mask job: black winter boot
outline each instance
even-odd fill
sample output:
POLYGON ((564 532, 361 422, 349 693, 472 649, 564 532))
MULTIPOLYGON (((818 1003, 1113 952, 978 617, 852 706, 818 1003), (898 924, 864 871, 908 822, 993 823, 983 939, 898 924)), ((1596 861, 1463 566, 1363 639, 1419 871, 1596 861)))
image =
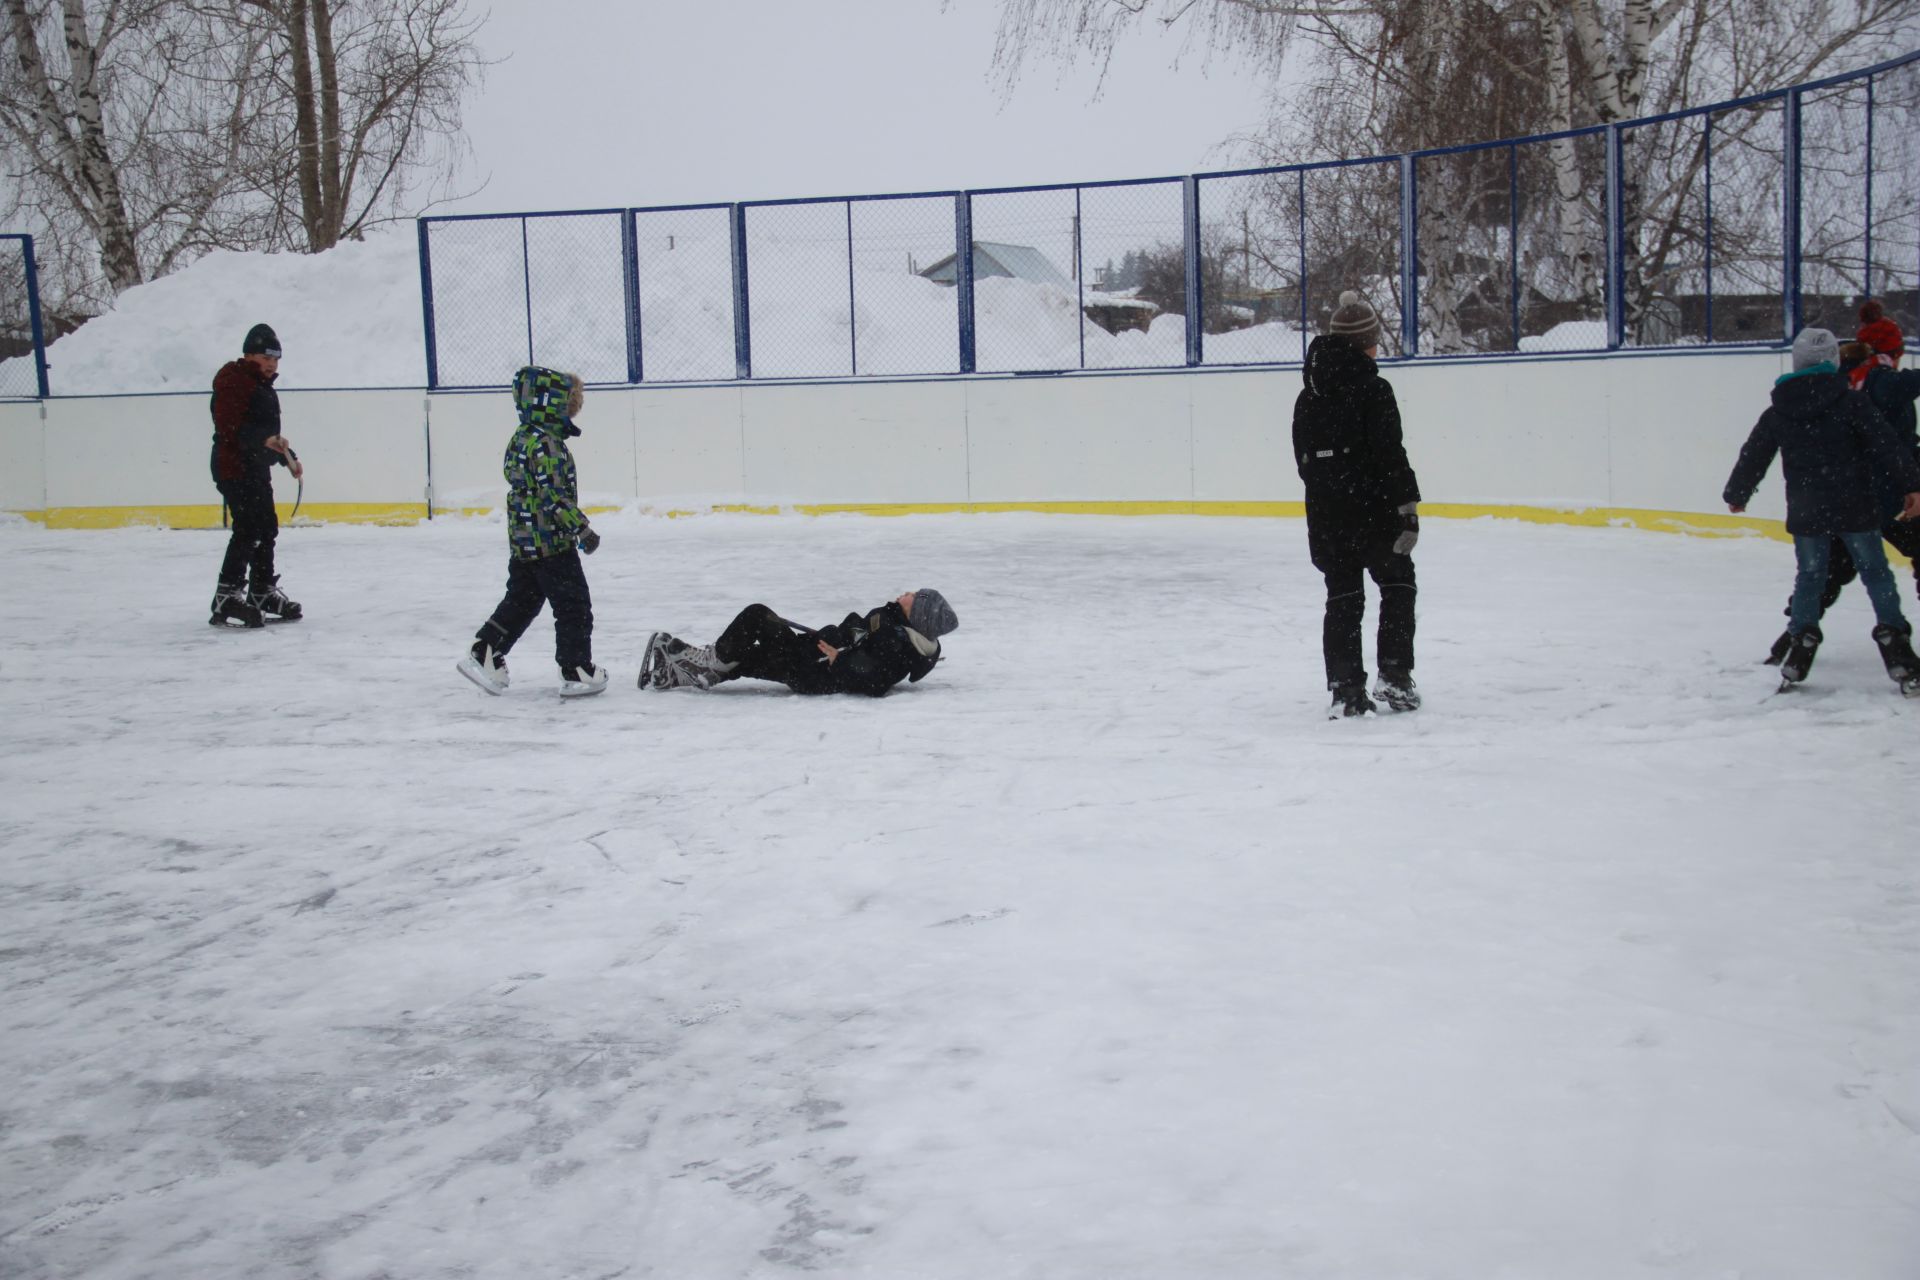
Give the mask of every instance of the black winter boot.
POLYGON ((1816 625, 1793 636, 1789 652, 1780 665, 1783 684, 1794 684, 1805 680, 1813 664, 1823 637, 1821 630, 1816 625))
POLYGON ((1364 680, 1340 685, 1333 688, 1333 697, 1328 713, 1328 719, 1360 717, 1377 713, 1377 707, 1367 694, 1364 680))
POLYGON ((1410 672, 1382 668, 1379 674, 1374 691, 1374 696, 1386 704, 1395 713, 1416 711, 1421 705, 1421 697, 1410 672))

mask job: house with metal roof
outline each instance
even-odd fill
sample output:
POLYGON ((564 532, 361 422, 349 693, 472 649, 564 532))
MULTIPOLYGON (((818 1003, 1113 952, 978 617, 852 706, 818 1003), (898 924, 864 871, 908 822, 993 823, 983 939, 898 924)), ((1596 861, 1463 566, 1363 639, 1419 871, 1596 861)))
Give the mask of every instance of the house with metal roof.
MULTIPOLYGON (((1073 289, 1073 281, 1036 247, 974 240, 972 244, 975 280, 991 277, 1008 277, 1073 289)), ((957 253, 949 255, 918 273, 924 277, 942 285, 955 285, 957 253)))

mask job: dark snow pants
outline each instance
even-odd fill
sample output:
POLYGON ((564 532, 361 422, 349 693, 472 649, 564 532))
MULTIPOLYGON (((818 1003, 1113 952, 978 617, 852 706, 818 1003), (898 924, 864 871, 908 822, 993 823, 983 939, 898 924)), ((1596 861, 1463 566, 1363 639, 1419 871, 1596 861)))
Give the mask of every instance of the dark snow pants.
POLYGON ((257 593, 271 589, 274 577, 275 545, 278 527, 271 478, 264 475, 215 482, 226 504, 231 532, 219 575, 219 583, 224 588, 237 588, 251 576, 251 587, 257 593))
POLYGON ((1376 541, 1370 549, 1348 552, 1320 550, 1314 559, 1324 576, 1327 594, 1323 626, 1323 654, 1329 690, 1368 679, 1362 646, 1362 627, 1366 606, 1364 579, 1370 575, 1379 589, 1380 605, 1376 644, 1377 667, 1384 676, 1410 676, 1414 665, 1416 582, 1412 556, 1392 553, 1390 541, 1376 541))
POLYGON ((551 605, 554 623, 556 663, 564 670, 592 664, 591 637, 593 622, 590 593, 578 552, 573 550, 541 559, 510 558, 506 593, 490 618, 475 635, 504 656, 518 641, 546 603, 551 605))
POLYGON ((818 648, 816 635, 796 632, 768 606, 754 603, 740 612, 715 642, 715 654, 721 661, 738 664, 723 679, 746 677, 774 681, 802 694, 825 694, 834 690, 832 668, 818 648))

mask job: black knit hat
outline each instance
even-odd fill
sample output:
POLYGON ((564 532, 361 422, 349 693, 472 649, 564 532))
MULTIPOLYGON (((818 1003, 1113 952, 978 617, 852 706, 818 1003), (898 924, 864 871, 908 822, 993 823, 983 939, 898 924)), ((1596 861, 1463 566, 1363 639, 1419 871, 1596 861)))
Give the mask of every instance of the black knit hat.
POLYGON ((280 343, 273 329, 264 322, 251 327, 243 342, 242 355, 260 354, 279 359, 282 353, 280 343))
POLYGON ((912 609, 909 621, 914 630, 931 639, 936 639, 956 629, 959 624, 956 614, 941 593, 931 587, 915 590, 912 609))
POLYGON ((1329 333, 1347 337, 1362 349, 1378 345, 1380 338, 1380 322, 1377 312, 1353 290, 1341 292, 1338 308, 1333 312, 1328 329, 1329 333))

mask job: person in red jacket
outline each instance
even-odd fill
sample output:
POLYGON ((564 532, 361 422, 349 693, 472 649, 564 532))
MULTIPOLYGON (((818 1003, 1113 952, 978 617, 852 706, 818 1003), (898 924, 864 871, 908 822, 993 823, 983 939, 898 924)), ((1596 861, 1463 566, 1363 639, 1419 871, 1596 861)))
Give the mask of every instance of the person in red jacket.
POLYGON ((215 626, 263 627, 268 619, 297 621, 303 610, 280 589, 273 559, 278 528, 271 477, 273 465, 286 465, 298 480, 304 469, 281 431, 279 402, 274 387, 282 351, 276 333, 264 322, 247 331, 240 358, 223 366, 214 376, 210 409, 214 428, 210 464, 212 477, 225 502, 232 531, 222 564, 209 622, 215 626))

